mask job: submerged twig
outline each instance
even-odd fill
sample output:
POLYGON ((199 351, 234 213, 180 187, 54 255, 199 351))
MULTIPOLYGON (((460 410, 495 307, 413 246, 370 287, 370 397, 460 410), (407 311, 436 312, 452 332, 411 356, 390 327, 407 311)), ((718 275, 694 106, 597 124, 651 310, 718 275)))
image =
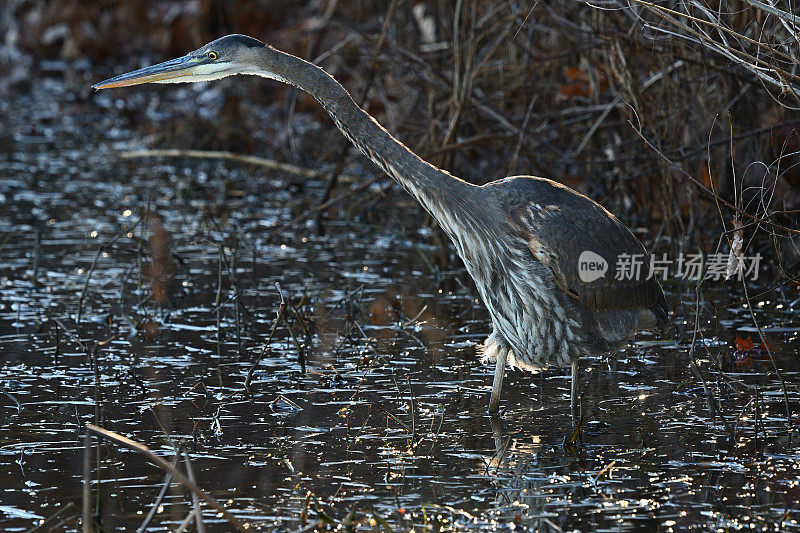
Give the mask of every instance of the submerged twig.
POLYGON ((244 384, 246 389, 249 391, 253 375, 257 367, 265 355, 268 349, 277 328, 284 316, 287 307, 287 303, 285 299, 279 283, 276 282, 275 285, 280 296, 281 301, 277 312, 276 317, 267 340, 261 352, 249 370, 244 384))
MULTIPOLYGON (((196 522, 196 526, 198 533, 205 533, 206 529, 202 517, 202 511, 200 508, 200 502, 197 494, 192 492, 193 510, 196 522)), ((196 484, 194 473, 188 452, 184 449, 183 451, 184 463, 189 481, 196 484)))
POLYGON ((18 412, 18 413, 22 411, 22 405, 18 399, 2 387, 0 387, 0 392, 1 392, 13 401, 16 405, 18 412))
MULTIPOLYGON (((172 474, 168 471, 160 491, 143 522, 137 529, 137 533, 143 533, 158 511, 158 509, 170 485, 172 478, 172 474)), ((181 443, 175 450, 175 456, 172 463, 172 467, 176 468, 180 458, 183 447, 181 443)))
POLYGON ((196 508, 193 508, 188 514, 182 523, 175 529, 174 533, 181 533, 187 530, 189 526, 196 516, 197 510, 196 508))
POLYGON ((103 252, 109 249, 121 238, 126 235, 134 229, 141 223, 141 219, 133 224, 125 228, 113 237, 110 243, 101 245, 98 249, 88 272, 81 292, 79 297, 76 322, 76 329, 80 336, 82 314, 84 301, 88 291, 89 284, 96 267, 97 263, 103 252))
POLYGON ((64 525, 67 521, 75 519, 78 515, 74 515, 66 518, 59 523, 53 524, 53 522, 69 511, 75 511, 77 508, 73 502, 68 502, 51 515, 45 519, 39 524, 25 531, 25 533, 35 533, 46 528, 48 532, 56 530, 60 525, 64 525))
MULTIPOLYGON (((246 532, 249 528, 233 516, 230 512, 207 493, 201 489, 176 468, 173 468, 169 462, 154 453, 144 445, 113 432, 104 429, 91 424, 87 424, 85 441, 86 445, 90 450, 90 438, 92 434, 99 438, 106 439, 140 454, 153 464, 170 473, 176 481, 196 495, 219 513, 231 526, 240 531, 246 532)), ((88 482, 90 459, 86 460, 86 454, 84 460, 84 504, 88 503, 90 498, 88 494, 88 482)), ((84 518, 88 513, 88 507, 84 507, 84 518)), ((90 530, 86 529, 87 523, 84 527, 85 533, 90 533, 90 530)))
POLYGON ((752 320, 758 332, 763 348, 767 352, 773 368, 780 381, 786 413, 787 423, 791 427, 791 412, 789 404, 788 394, 785 381, 782 374, 778 368, 773 355, 772 350, 766 341, 763 331, 757 320, 751 303, 749 299, 747 284, 743 276, 742 279, 742 283, 747 301, 747 306, 752 320))
POLYGON ((691 360, 691 366, 694 373, 701 381, 711 415, 714 420, 718 414, 726 430, 730 431, 728 423, 724 415, 718 411, 714 398, 709 388, 706 380, 698 364, 694 353, 697 340, 697 336, 699 329, 700 283, 695 288, 696 301, 695 302, 695 314, 693 334, 689 352, 689 356, 691 360))
POLYGON ((92 533, 91 496, 91 434, 87 431, 84 436, 83 469, 82 502, 82 527, 83 533, 92 533))

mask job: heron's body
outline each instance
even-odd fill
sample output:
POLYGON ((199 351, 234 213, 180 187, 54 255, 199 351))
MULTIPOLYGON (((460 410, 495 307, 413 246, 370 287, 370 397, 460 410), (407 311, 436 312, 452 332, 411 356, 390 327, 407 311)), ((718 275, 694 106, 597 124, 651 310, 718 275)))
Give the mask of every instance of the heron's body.
POLYGON ((573 404, 576 362, 583 355, 610 352, 625 344, 636 332, 664 323, 667 311, 664 296, 656 279, 649 276, 647 252, 629 230, 599 204, 565 186, 546 179, 524 176, 506 178, 481 186, 472 185, 422 160, 385 130, 353 101, 348 92, 332 77, 314 65, 246 36, 223 37, 184 57, 107 80, 94 86, 98 89, 150 82, 164 83, 202 81, 238 74, 254 74, 294 85, 316 98, 348 139, 421 203, 451 238, 492 317, 493 331, 483 346, 484 358, 497 360, 491 408, 496 409, 506 361, 519 368, 531 370, 552 365, 573 365, 573 404), (606 262, 607 272, 597 279, 582 279, 577 268, 582 252, 591 252, 606 262), (644 264, 642 272, 632 280, 616 274, 619 258, 636 256, 644 264))
POLYGON ((494 359, 498 351, 509 349, 508 360, 512 366, 532 370, 550 365, 564 366, 584 355, 605 353, 623 346, 636 332, 654 327, 665 318, 666 309, 663 294, 655 279, 614 280, 617 257, 627 255, 646 258, 646 252, 633 235, 612 215, 595 202, 564 186, 549 180, 530 177, 511 177, 481 187, 487 207, 500 215, 494 223, 500 227, 491 237, 482 241, 489 245, 456 246, 492 316, 494 329, 485 346, 484 357, 494 359), (578 276, 578 257, 584 251, 592 251, 607 260, 609 268, 605 276, 591 283, 583 283, 578 276))

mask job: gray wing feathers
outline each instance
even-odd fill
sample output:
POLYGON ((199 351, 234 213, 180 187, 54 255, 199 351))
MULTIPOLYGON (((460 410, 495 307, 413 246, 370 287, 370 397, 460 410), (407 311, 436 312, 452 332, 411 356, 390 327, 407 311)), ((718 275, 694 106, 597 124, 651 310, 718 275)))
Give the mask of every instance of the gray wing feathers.
POLYGON ((591 311, 644 308, 652 310, 660 322, 666 319, 666 302, 661 288, 655 276, 649 279, 650 265, 648 254, 636 237, 610 213, 592 200, 562 185, 540 178, 514 178, 503 182, 509 185, 500 194, 505 204, 507 220, 520 231, 534 257, 551 268, 558 287, 580 301, 591 311), (579 260, 583 252, 591 252, 603 258, 607 266, 605 275, 589 282, 580 277, 579 260), (635 279, 629 279, 629 271, 622 270, 618 276, 618 259, 627 255, 641 262, 639 274, 635 279))

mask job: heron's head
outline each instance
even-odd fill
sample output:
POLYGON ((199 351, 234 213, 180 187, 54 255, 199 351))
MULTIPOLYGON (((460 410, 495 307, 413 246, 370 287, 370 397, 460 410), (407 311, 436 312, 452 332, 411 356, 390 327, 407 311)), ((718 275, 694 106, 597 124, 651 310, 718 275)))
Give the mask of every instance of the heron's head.
POLYGON ((231 75, 256 73, 256 64, 259 51, 266 47, 265 43, 253 38, 242 35, 229 35, 218 39, 184 56, 117 76, 93 85, 95 89, 122 87, 147 83, 176 83, 206 81, 218 79, 231 75))

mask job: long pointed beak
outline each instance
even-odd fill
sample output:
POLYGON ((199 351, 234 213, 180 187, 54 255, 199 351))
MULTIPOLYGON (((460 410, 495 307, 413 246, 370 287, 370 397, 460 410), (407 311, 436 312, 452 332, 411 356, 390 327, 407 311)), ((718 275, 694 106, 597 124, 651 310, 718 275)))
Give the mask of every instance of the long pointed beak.
POLYGON ((96 89, 103 89, 129 86, 147 83, 166 83, 184 81, 180 78, 187 78, 191 77, 196 67, 202 63, 202 59, 188 55, 123 74, 117 76, 91 86, 96 89))

